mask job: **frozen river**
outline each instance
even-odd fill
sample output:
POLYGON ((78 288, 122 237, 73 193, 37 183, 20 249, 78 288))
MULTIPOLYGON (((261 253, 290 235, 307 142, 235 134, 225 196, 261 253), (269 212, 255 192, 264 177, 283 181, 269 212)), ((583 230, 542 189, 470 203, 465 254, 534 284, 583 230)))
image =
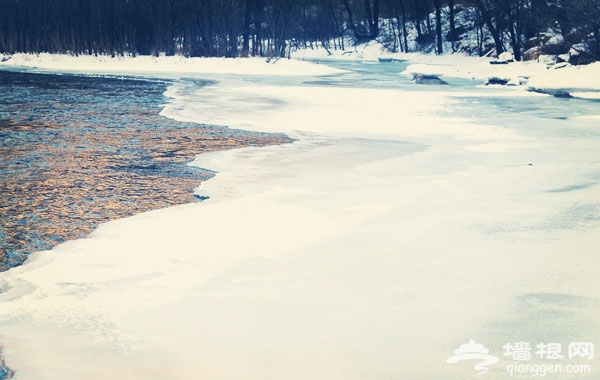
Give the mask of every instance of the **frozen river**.
POLYGON ((599 103, 528 93, 516 88, 486 88, 476 81, 448 78, 448 85, 418 86, 402 75, 404 62, 326 62, 349 71, 343 74, 315 77, 202 76, 212 83, 177 79, 165 94, 172 98, 161 114, 177 121, 221 125, 252 131, 283 132, 297 141, 290 144, 200 154, 191 165, 218 172, 195 191, 210 200, 154 211, 101 225, 89 238, 65 243, 51 251, 37 254, 25 265, 0 274, 0 339, 7 365, 15 370, 15 379, 330 379, 466 379, 485 371, 474 367, 492 357, 482 379, 531 378, 533 372, 560 364, 563 379, 593 379, 600 370, 591 349, 600 342, 600 257, 600 158, 599 103), (487 349, 472 345, 470 353, 478 359, 454 351, 471 340, 487 349), (457 354, 458 363, 446 362, 457 354))
POLYGON ((213 174, 188 167, 186 163, 202 152, 289 142, 284 136, 251 133, 195 123, 182 123, 159 115, 166 100, 164 93, 170 82, 165 80, 32 73, 0 70, 0 211, 0 271, 22 264, 31 252, 50 249, 61 242, 87 236, 98 224, 159 208, 193 202, 193 189, 213 174))

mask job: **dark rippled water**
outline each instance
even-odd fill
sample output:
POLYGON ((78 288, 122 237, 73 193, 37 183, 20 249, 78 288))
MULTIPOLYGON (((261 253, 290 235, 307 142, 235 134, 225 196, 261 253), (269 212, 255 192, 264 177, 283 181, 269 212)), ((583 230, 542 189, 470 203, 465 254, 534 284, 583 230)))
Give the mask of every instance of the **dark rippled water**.
POLYGON ((203 180, 212 176, 212 172, 186 167, 197 153, 253 145, 258 146, 290 142, 284 135, 252 133, 214 126, 176 122, 158 115, 167 100, 163 95, 170 82, 148 80, 9 72, 0 71, 0 271, 23 263, 29 253, 50 248, 66 240, 85 236, 96 226, 103 222, 149 210, 194 201, 193 190, 203 180))

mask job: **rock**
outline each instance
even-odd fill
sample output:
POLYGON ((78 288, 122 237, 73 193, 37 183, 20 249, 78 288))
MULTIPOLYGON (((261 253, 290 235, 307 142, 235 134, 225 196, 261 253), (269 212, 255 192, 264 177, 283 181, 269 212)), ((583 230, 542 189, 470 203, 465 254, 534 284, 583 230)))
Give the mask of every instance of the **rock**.
POLYGON ((507 79, 505 79, 497 77, 489 77, 485 83, 485 85, 508 85, 506 84, 510 81, 507 79))
POLYGON ((404 62, 405 60, 394 58, 383 57, 379 57, 378 60, 380 62, 385 62, 383 63, 392 62, 404 62))
POLYGON ((514 62, 514 56, 512 53, 508 52, 502 52, 498 57, 498 61, 514 62))
POLYGON ((432 74, 424 74, 414 73, 413 76, 413 82, 417 83, 418 84, 430 84, 443 85, 447 85, 448 83, 437 76, 438 75, 432 74))
POLYGON ((550 68, 559 62, 559 58, 555 55, 551 55, 543 54, 538 57, 537 62, 546 65, 547 68, 550 68))
POLYGON ((572 98, 571 94, 567 91, 563 90, 553 90, 553 91, 546 92, 549 93, 555 97, 562 98, 572 98))
POLYGON ((540 56, 542 52, 541 48, 538 45, 527 50, 523 53, 523 59, 524 61, 528 61, 537 60, 540 56))
POLYGON ((528 91, 533 92, 551 95, 556 97, 559 98, 572 98, 571 94, 566 90, 562 89, 548 89, 540 88, 530 87, 529 86, 528 91))
POLYGON ((568 62, 574 65, 586 65, 592 63, 596 61, 596 57, 590 53, 589 45, 582 43, 574 45, 570 48, 568 55, 570 56, 568 62))
POLYGON ((520 86, 526 84, 528 80, 526 79, 528 78, 520 77, 516 77, 511 79, 505 84, 508 86, 520 86))
POLYGON ((571 55, 570 60, 569 58, 569 63, 573 65, 586 65, 592 63, 596 61, 595 56, 587 52, 582 52, 576 55, 571 55))
POLYGON ((574 56, 579 54, 588 50, 586 44, 582 43, 577 43, 579 44, 572 45, 568 52, 568 53, 570 56, 574 56))

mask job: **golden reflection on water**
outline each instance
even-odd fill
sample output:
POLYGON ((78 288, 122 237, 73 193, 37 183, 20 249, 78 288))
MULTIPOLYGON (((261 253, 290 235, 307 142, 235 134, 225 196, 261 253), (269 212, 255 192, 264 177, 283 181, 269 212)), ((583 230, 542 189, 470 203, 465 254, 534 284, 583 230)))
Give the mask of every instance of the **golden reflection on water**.
POLYGON ((0 162, 12 162, 11 175, 0 178, 0 212, 5 235, 0 250, 0 271, 19 264, 25 257, 10 258, 4 256, 9 246, 14 250, 28 250, 32 237, 51 246, 66 240, 85 236, 101 223, 151 210, 194 201, 193 189, 200 184, 200 178, 208 178, 211 174, 198 169, 195 175, 184 174, 193 170, 185 167, 198 153, 244 147, 286 143, 292 141, 282 134, 227 133, 225 128, 218 129, 199 125, 179 129, 169 128, 142 128, 144 121, 157 123, 146 114, 134 115, 142 126, 138 129, 115 129, 107 128, 81 133, 78 125, 67 126, 16 123, 9 120, 2 120, 4 130, 32 130, 38 128, 51 128, 57 131, 52 141, 20 142, 0 148, 0 162), (33 153, 43 161, 37 163, 42 169, 29 167, 30 163, 25 158, 33 153), (165 175, 165 168, 176 171, 183 170, 183 175, 165 175))

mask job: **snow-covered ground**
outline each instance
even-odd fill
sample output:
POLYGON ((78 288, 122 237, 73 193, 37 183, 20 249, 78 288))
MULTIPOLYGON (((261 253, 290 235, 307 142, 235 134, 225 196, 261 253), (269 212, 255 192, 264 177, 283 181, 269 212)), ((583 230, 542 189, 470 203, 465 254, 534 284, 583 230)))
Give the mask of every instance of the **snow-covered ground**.
POLYGON ((37 70, 95 74, 118 73, 132 75, 143 75, 175 73, 261 75, 318 75, 333 74, 340 71, 330 67, 294 60, 281 59, 268 62, 263 58, 239 58, 235 59, 219 58, 187 58, 180 56, 162 56, 158 57, 146 56, 119 56, 115 57, 82 55, 78 56, 63 54, 25 54, 19 53, 0 57, 0 67, 15 68, 27 68, 37 70))
MULTIPOLYGON (((462 54, 448 54, 437 56, 432 54, 410 53, 390 53, 379 43, 373 41, 345 51, 335 50, 326 50, 322 48, 304 49, 295 52, 292 57, 302 60, 325 60, 329 59, 366 60, 390 59, 407 60, 412 63, 403 74, 411 76, 415 73, 437 75, 441 77, 470 78, 485 80, 489 78, 497 78, 509 81, 510 85, 522 85, 526 88, 551 92, 562 90, 569 93, 573 96, 597 99, 600 91, 600 62, 582 66, 575 66, 567 64, 554 65, 551 57, 541 57, 538 61, 516 62, 511 62, 507 64, 490 64, 491 61, 499 61, 493 58, 467 56, 462 54)), ((510 54, 505 54, 507 58, 511 58, 510 54)))
MULTIPOLYGON (((51 251, 34 254, 26 265, 0 274, 0 337, 8 365, 17 370, 16 379, 324 379, 328 380, 402 378, 422 380, 468 378, 476 374, 472 362, 445 363, 456 348, 474 338, 502 361, 481 378, 508 379, 503 347, 507 342, 562 343, 564 355, 570 342, 600 342, 599 258, 600 212, 598 134, 591 122, 578 119, 558 125, 524 113, 523 126, 502 126, 504 114, 491 112, 497 125, 488 120, 448 116, 448 112, 480 92, 336 87, 323 85, 287 85, 222 77, 213 85, 197 88, 185 82, 175 83, 166 94, 173 98, 162 114, 178 120, 222 124, 246 129, 285 132, 298 140, 292 144, 200 154, 192 165, 219 171, 215 178, 199 186, 198 193, 212 197, 208 201, 150 212, 103 225, 88 238, 62 244, 51 251)), ((459 71, 449 58, 423 57, 419 62, 459 71)), ((592 373, 571 378, 594 378, 599 370, 596 360, 576 358, 561 364, 593 364, 592 373)), ((545 95, 516 91, 497 94, 517 101, 545 95)))

